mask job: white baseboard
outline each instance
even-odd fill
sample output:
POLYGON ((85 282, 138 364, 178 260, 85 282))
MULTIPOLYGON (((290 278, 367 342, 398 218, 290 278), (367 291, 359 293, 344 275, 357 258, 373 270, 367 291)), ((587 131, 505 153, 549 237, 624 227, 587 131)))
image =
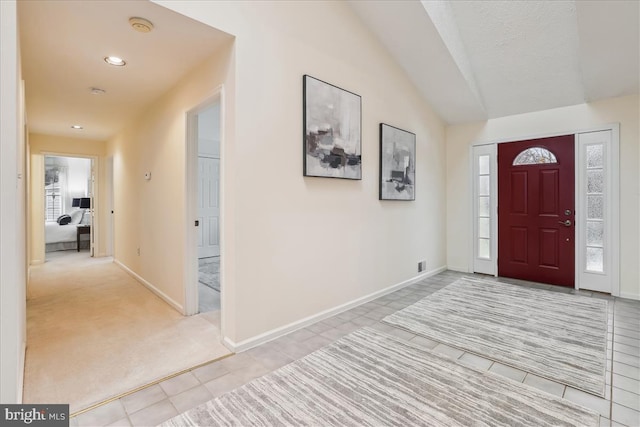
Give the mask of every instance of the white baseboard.
POLYGON ((180 313, 183 314, 183 306, 171 298, 152 284, 140 276, 118 260, 114 259, 114 263, 116 264, 135 279, 142 284, 152 292, 158 296, 166 302, 180 313))
POLYGON ((237 343, 225 337, 223 341, 225 346, 235 353, 245 351, 257 346, 273 340, 292 332, 328 318, 368 302, 416 283, 423 279, 447 270, 447 266, 445 266, 426 272, 420 274, 410 279, 343 304, 302 319, 242 341, 237 343))
POLYGON ((17 404, 23 404, 24 382, 25 368, 26 362, 25 364, 26 358, 26 341, 22 341, 21 352, 19 356, 19 360, 17 384, 17 390, 16 394, 17 398, 17 404))
POLYGON ((623 292, 621 292, 619 296, 622 298, 634 300, 640 300, 640 296, 639 294, 635 294, 623 292))

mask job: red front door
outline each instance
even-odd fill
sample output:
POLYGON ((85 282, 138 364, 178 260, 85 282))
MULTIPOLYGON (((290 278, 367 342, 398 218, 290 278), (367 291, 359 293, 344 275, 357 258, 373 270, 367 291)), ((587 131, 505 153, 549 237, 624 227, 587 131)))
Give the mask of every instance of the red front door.
POLYGON ((500 276, 565 286, 574 286, 575 217, 574 196, 574 135, 564 136, 498 144, 498 272, 500 276))

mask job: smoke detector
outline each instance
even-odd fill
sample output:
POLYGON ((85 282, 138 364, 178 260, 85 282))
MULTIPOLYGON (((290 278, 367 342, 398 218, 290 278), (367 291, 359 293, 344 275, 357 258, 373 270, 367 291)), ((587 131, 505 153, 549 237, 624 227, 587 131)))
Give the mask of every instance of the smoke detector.
POLYGON ((131 17, 129 20, 131 27, 135 30, 142 33, 148 33, 152 31, 154 27, 152 23, 144 18, 136 17, 131 17))

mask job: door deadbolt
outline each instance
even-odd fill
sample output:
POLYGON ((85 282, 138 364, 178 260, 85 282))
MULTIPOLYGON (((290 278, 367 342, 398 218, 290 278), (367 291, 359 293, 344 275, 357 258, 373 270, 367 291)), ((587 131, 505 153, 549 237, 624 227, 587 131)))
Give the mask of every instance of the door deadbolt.
POLYGON ((572 210, 568 209, 564 211, 565 215, 568 216, 572 214, 572 210))

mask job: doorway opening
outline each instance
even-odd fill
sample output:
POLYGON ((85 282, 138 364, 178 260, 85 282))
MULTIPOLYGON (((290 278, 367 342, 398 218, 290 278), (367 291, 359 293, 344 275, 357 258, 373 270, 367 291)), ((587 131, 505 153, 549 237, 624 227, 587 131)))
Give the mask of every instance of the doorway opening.
POLYGON ((44 237, 45 261, 58 260, 63 257, 92 257, 94 249, 94 235, 95 231, 94 210, 94 160, 89 158, 48 155, 44 156, 44 199, 43 203, 44 223, 44 237))
POLYGON ((187 237, 193 237, 188 244, 192 250, 187 252, 193 254, 186 264, 195 267, 196 271, 188 279, 186 288, 197 287, 197 292, 187 292, 187 311, 191 314, 208 312, 219 313, 221 309, 221 196, 221 93, 218 93, 187 113, 187 132, 188 172, 187 182, 189 183, 187 217, 196 219, 189 226, 187 237), (189 293, 195 297, 195 301, 189 298, 189 293))
POLYGON ((575 234, 574 177, 574 135, 560 136, 507 143, 498 145, 498 276, 571 287, 574 287, 575 234))
POLYGON ((519 139, 472 145, 472 226, 474 243, 471 247, 472 272, 516 278, 606 293, 616 296, 620 296, 620 235, 619 222, 620 210, 619 187, 619 124, 613 124, 599 128, 554 134, 529 140, 519 139), (547 142, 564 140, 565 149, 556 144, 545 146, 547 142), (569 164, 569 168, 557 167, 561 164, 569 164))

